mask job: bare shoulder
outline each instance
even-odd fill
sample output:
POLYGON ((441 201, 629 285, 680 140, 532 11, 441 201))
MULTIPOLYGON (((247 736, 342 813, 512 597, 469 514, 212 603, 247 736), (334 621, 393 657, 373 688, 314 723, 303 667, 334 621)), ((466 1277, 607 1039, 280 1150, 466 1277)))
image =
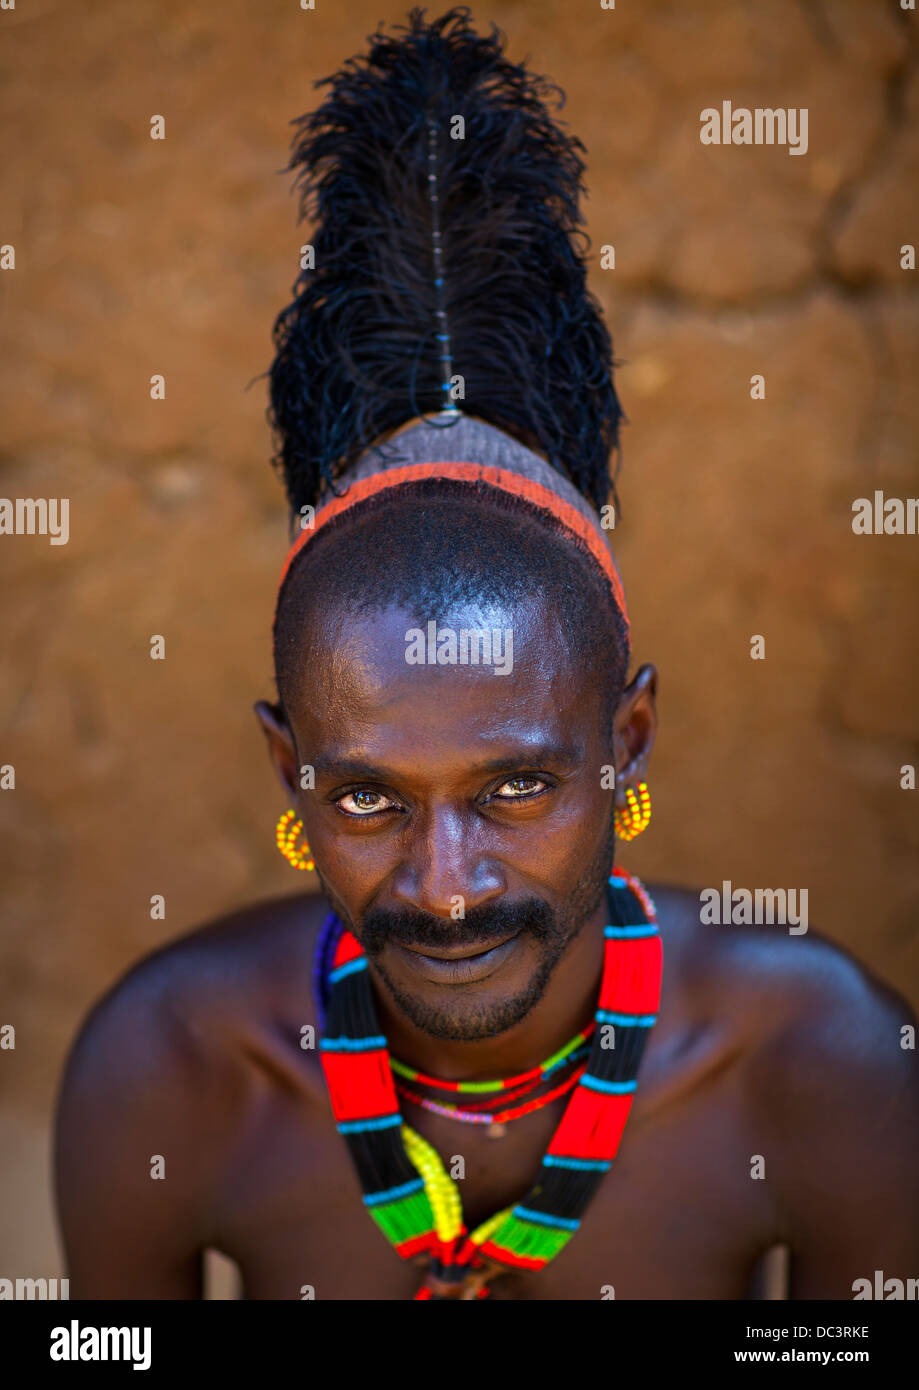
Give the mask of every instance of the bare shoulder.
POLYGON ((845 948, 813 928, 796 934, 780 924, 749 925, 713 924, 702 921, 699 892, 654 884, 649 889, 657 907, 666 957, 671 956, 670 984, 694 1009, 717 1010, 748 1021, 756 1048, 771 1065, 803 1048, 798 1061, 798 1076, 804 1078, 810 1057, 818 1067, 831 1055, 887 1067, 892 1075, 909 1076, 915 1065, 914 1031, 917 1019, 907 1001, 845 948))
POLYGON ((324 909, 320 902, 297 896, 264 903, 210 922, 143 958, 111 986, 88 1013, 70 1050, 57 1097, 54 1137, 55 1200, 75 1297, 196 1298, 201 1296, 200 1251, 213 1242, 222 1178, 238 1146, 246 1117, 283 1070, 309 1088, 312 1055, 298 1049, 298 1020, 310 1020, 310 950, 324 909), (294 1035, 291 1044, 283 1036, 286 1021, 294 1035))
POLYGON ((800 1185, 802 1173, 835 1174, 843 1189, 851 1191, 857 1178, 895 1190, 919 1159, 919 1067, 916 1017, 908 1001, 847 950, 814 929, 795 935, 782 925, 711 925, 701 921, 699 892, 652 886, 664 943, 665 972, 662 1011, 666 1007, 668 987, 677 1011, 708 1020, 731 1036, 743 1064, 744 1091, 761 1132, 774 1136, 790 1182, 800 1185))
POLYGON ((307 1002, 311 1003, 311 953, 318 929, 329 907, 316 895, 296 895, 267 900, 216 918, 144 955, 107 988, 86 1015, 71 1050, 69 1061, 118 1063, 127 1047, 137 1065, 154 1050, 192 1051, 197 1044, 206 1049, 219 1035, 245 1026, 245 1020, 268 998, 283 1002, 284 994, 307 991, 307 1002))
POLYGON ((906 1000, 848 951, 814 930, 794 935, 780 925, 707 925, 700 920, 700 894, 657 890, 665 963, 671 947, 671 993, 734 1048, 733 1094, 749 1149, 743 1157, 751 1180, 760 1179, 771 1211, 774 1236, 791 1251, 789 1296, 793 1299, 851 1299, 879 1270, 896 1290, 919 1266, 919 1188, 915 1180, 919 1149, 919 1080, 915 1015, 906 1000))
POLYGON ((109 1083, 117 1072, 129 1076, 138 1084, 168 1070, 171 1077, 196 1061, 217 1062, 234 1036, 245 1035, 263 1010, 275 1014, 296 1000, 298 1017, 311 1010, 311 955, 318 928, 329 907, 315 895, 295 895, 264 901, 209 921, 141 958, 105 991, 86 1016, 71 1049, 65 1079, 77 1070, 84 1082, 109 1083))
POLYGON ((305 936, 313 937, 321 913, 319 900, 301 896, 267 900, 209 921, 141 957, 103 991, 85 1018, 74 1046, 85 1048, 97 1034, 142 1015, 147 1023, 158 1017, 167 1030, 193 1035, 207 1013, 212 1024, 214 1011, 227 1010, 229 1016, 240 996, 252 997, 252 990, 271 978, 279 949, 288 965, 291 954, 300 955, 305 936))

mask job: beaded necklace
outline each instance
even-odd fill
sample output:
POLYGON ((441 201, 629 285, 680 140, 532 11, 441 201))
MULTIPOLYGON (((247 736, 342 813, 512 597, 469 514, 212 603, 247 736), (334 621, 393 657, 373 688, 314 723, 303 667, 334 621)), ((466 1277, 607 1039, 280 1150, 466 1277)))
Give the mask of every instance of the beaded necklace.
POLYGON ((498 1091, 508 1091, 531 1081, 538 1082, 568 1059, 571 1053, 580 1047, 592 1033, 596 1025, 592 1022, 542 1064, 536 1067, 508 1078, 482 1082, 460 1082, 443 1080, 413 1069, 391 1057, 390 1061, 393 1072, 411 1081, 445 1091, 481 1094, 498 1091))
MULTIPOLYGON (((401 1095, 425 1111, 431 1111, 432 1115, 442 1115, 449 1120, 457 1120, 464 1125, 504 1125, 511 1120, 520 1119, 520 1115, 531 1115, 532 1111, 539 1111, 551 1102, 570 1091, 584 1069, 574 1072, 558 1086, 520 1104, 520 1097, 514 1097, 514 1105, 508 1105, 506 1097, 501 1101, 486 1101, 493 1108, 482 1111, 461 1108, 457 1105, 445 1105, 413 1090, 396 1080, 396 1095, 401 1095)), ((576 1052, 578 1059, 583 1054, 576 1052)))
POLYGON ((365 953, 355 936, 340 923, 322 933, 316 955, 316 997, 325 1018, 320 1057, 337 1126, 351 1152, 369 1214, 403 1259, 426 1258, 428 1273, 415 1299, 487 1298, 489 1280, 510 1269, 540 1270, 568 1243, 616 1153, 632 1101, 641 1057, 661 999, 662 947, 653 903, 638 879, 616 868, 608 880, 610 920, 604 931, 604 963, 589 1059, 579 1076, 542 1163, 537 1180, 523 1201, 501 1211, 469 1233, 464 1225, 458 1187, 445 1172, 437 1151, 402 1121, 385 1037, 380 1033, 365 953))
POLYGON ((534 1099, 499 1110, 489 1111, 463 1110, 456 1106, 446 1105, 419 1095, 397 1082, 396 1093, 422 1108, 447 1118, 466 1123, 501 1127, 500 1135, 505 1124, 545 1106, 567 1092, 577 1083, 586 1068, 580 1068, 562 1083, 534 1099))
POLYGON ((543 1107, 567 1092, 578 1080, 581 1071, 576 1071, 560 1084, 553 1084, 555 1073, 581 1062, 590 1051, 587 1041, 596 1024, 592 1022, 539 1066, 505 1079, 481 1082, 445 1081, 408 1067, 390 1054, 390 1065, 394 1074, 397 1094, 424 1109, 459 1122, 488 1126, 491 1137, 502 1137, 506 1123, 543 1107), (439 1101, 419 1093, 406 1084, 404 1078, 419 1086, 460 1096, 457 1103, 439 1101), (550 1088, 533 1095, 548 1084, 550 1088))

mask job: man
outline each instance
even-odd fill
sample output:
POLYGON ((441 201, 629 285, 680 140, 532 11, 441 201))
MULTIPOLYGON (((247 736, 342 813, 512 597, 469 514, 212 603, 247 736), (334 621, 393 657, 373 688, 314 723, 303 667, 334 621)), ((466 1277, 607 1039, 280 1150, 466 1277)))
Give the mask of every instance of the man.
POLYGON ((581 167, 576 145, 546 115, 546 85, 505 60, 498 36, 479 37, 461 10, 428 24, 415 12, 402 39, 375 36, 368 58, 339 73, 322 108, 302 122, 295 156, 319 202, 315 258, 278 325, 271 400, 292 516, 303 523, 284 567, 273 634, 279 700, 255 707, 291 810, 278 822, 278 847, 325 890, 256 906, 199 929, 141 962, 97 1005, 74 1045, 61 1093, 55 1156, 58 1199, 74 1298, 200 1298, 202 1251, 215 1246, 237 1261, 250 1299, 735 1299, 750 1296, 764 1253, 780 1242, 790 1247, 790 1297, 847 1299, 876 1268, 902 1280, 919 1275, 919 1090, 907 1005, 816 932, 702 924, 698 895, 652 885, 649 896, 623 869, 621 844, 648 824, 647 771, 656 728, 656 671, 645 664, 628 680, 629 617, 602 521, 620 412, 612 384, 610 344, 573 245, 581 167))

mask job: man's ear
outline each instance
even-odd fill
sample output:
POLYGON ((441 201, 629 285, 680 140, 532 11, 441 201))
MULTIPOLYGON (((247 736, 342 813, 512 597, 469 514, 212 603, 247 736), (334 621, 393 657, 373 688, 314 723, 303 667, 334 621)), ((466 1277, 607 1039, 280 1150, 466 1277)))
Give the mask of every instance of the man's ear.
POLYGON ((295 806, 299 795, 299 775, 298 760, 294 740, 285 715, 280 705, 261 700, 254 704, 254 712, 266 736, 270 758, 283 786, 292 798, 291 804, 295 806))
POLYGON ((614 742, 616 761, 617 801, 624 803, 624 788, 645 779, 648 763, 655 739, 657 724, 656 698, 658 674, 654 666, 647 663, 641 666, 632 680, 624 690, 617 709, 614 722, 614 742))

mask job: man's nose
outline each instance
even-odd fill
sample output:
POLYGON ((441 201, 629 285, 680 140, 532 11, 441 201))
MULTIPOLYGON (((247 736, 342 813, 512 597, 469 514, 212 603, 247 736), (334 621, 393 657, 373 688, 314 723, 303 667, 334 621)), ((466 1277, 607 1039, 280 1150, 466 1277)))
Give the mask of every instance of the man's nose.
POLYGON ((410 831, 404 854, 394 877, 392 887, 393 897, 399 904, 445 918, 458 916, 458 907, 465 912, 498 899, 506 892, 507 884, 501 866, 483 850, 478 826, 473 823, 472 818, 453 807, 444 806, 432 810, 417 821, 410 831))

